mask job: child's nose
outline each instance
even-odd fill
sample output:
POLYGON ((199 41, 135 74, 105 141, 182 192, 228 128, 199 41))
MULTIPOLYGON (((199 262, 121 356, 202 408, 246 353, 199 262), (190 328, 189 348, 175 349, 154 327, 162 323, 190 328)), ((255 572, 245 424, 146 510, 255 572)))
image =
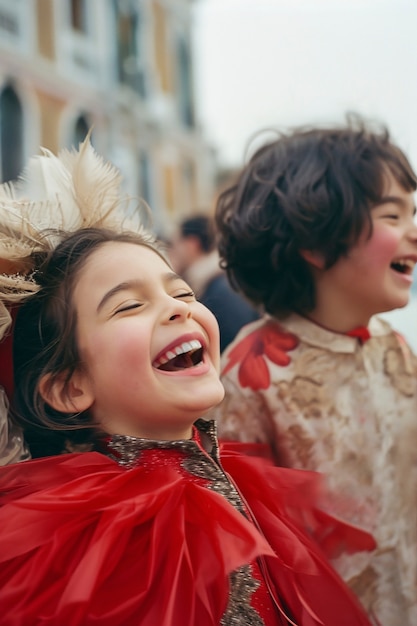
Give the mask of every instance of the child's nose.
POLYGON ((412 226, 411 227, 408 234, 409 234, 409 237, 416 241, 417 241, 417 227, 416 218, 413 218, 412 226))
POLYGON ((188 318, 191 317, 191 313, 189 311, 185 316, 180 314, 173 314, 169 319, 169 321, 173 321, 184 318, 188 318))
POLYGON ((179 300, 174 299, 172 303, 168 312, 168 316, 169 322, 176 321, 180 321, 184 319, 187 319, 191 317, 191 311, 189 306, 186 302, 179 300))

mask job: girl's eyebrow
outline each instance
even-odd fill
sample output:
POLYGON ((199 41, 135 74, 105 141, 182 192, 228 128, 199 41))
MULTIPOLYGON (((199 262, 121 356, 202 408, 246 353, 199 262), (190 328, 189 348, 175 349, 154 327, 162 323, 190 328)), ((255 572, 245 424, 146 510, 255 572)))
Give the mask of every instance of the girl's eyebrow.
MULTIPOLYGON (((145 281, 138 279, 133 279, 118 284, 105 293, 99 303, 95 312, 99 313, 107 301, 113 297, 114 295, 124 291, 135 290, 139 289, 143 287, 145 281)), ((167 284, 179 279, 183 280, 179 275, 173 272, 167 272, 161 276, 163 282, 167 284)))

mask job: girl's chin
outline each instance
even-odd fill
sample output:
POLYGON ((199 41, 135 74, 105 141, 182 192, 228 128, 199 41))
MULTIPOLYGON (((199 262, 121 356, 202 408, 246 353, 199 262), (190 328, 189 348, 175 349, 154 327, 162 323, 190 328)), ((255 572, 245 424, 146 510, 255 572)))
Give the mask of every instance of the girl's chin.
POLYGON ((218 387, 211 390, 210 393, 203 393, 196 397, 192 398, 188 404, 188 406, 183 408, 188 410, 192 409, 195 410, 199 417, 201 417, 220 404, 224 398, 225 393, 222 385, 219 381, 218 387))

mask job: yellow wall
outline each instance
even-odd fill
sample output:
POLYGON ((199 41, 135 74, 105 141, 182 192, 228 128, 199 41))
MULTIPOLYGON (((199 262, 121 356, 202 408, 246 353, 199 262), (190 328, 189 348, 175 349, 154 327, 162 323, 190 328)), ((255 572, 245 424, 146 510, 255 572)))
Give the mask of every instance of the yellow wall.
POLYGON ((165 165, 163 171, 163 186, 165 198, 165 205, 169 213, 173 215, 175 208, 175 181, 177 173, 175 168, 172 166, 165 165))
POLYGON ((55 58, 55 52, 54 29, 53 21, 54 17, 53 0, 37 0, 37 24, 38 46, 39 54, 52 60, 55 58))
POLYGON ((170 59, 167 47, 167 21, 164 7, 156 0, 153 4, 154 39, 155 53, 155 58, 157 70, 160 80, 160 86, 163 92, 171 92, 173 88, 172 73, 170 65, 170 59))
POLYGON ((38 92, 37 95, 40 105, 40 137, 42 146, 49 149, 55 153, 63 146, 59 146, 59 136, 60 118, 65 105, 64 101, 53 96, 42 92, 38 92))

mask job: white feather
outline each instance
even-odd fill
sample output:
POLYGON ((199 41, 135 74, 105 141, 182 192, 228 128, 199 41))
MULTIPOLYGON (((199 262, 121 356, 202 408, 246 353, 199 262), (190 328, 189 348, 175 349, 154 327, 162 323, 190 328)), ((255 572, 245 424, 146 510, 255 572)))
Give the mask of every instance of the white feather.
MULTIPOLYGON (((85 141, 81 143, 78 150, 63 150, 56 156, 48 149, 42 149, 40 154, 31 158, 17 181, 0 185, 0 259, 10 260, 14 274, 0 274, 0 299, 18 301, 39 288, 28 274, 33 268, 33 252, 48 252, 59 243, 62 232, 71 232, 80 228, 95 227, 107 227, 121 231, 126 228, 150 233, 143 225, 139 212, 128 217, 125 212, 130 200, 121 193, 122 178, 118 169, 98 155, 90 143, 90 132, 85 141)), ((150 222, 148 213, 146 221, 150 222)))
POLYGON ((122 179, 120 172, 111 163, 107 162, 95 151, 88 138, 80 146, 79 151, 71 151, 65 150, 59 153, 59 157, 71 175, 76 204, 79 210, 80 226, 95 226, 115 225, 122 216, 115 216, 115 211, 121 208, 122 199, 120 190, 122 179))

